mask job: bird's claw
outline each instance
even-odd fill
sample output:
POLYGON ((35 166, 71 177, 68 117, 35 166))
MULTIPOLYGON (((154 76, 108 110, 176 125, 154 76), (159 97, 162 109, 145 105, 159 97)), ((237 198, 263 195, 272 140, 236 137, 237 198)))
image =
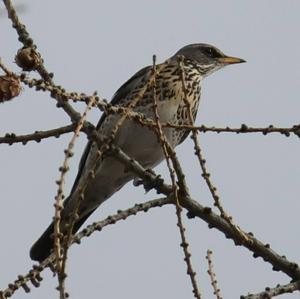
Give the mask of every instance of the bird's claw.
POLYGON ((155 176, 155 180, 145 178, 143 179, 139 177, 134 178, 133 183, 133 185, 137 187, 138 186, 143 185, 146 193, 150 191, 152 189, 158 184, 162 182, 163 180, 160 175, 156 175, 154 171, 151 169, 147 169, 146 172, 150 176, 155 176))

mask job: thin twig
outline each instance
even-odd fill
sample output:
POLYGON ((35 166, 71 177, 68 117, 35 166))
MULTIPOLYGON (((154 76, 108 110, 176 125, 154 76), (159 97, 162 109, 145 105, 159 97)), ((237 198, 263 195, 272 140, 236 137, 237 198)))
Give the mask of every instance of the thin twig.
POLYGON ((221 133, 234 133, 238 134, 251 133, 260 133, 264 135, 267 135, 273 133, 279 133, 287 137, 289 137, 292 133, 299 137, 300 137, 300 125, 298 124, 291 127, 277 127, 273 125, 270 125, 266 127, 252 127, 245 124, 240 124, 242 125, 238 128, 231 128, 227 126, 228 127, 222 128, 214 127, 210 127, 203 125, 199 126, 189 125, 179 125, 173 124, 167 123, 169 124, 162 124, 163 126, 180 129, 187 129, 195 131, 203 132, 204 133, 208 132, 221 133))
MULTIPOLYGON (((182 196, 182 205, 188 209, 191 215, 200 217, 212 226, 216 227, 228 237, 233 239, 236 243, 240 244, 240 235, 223 219, 214 214, 209 208, 205 208, 200 205, 187 196, 182 196)), ((272 251, 267 244, 266 246, 251 236, 252 242, 244 244, 243 245, 255 253, 255 256, 262 256, 264 259, 272 264, 276 270, 280 270, 287 274, 294 279, 300 278, 300 273, 298 265, 290 262, 273 251, 272 251)), ((166 185, 154 175, 154 177, 143 169, 137 162, 131 159, 117 147, 111 147, 110 153, 127 166, 128 165, 143 177, 145 181, 150 182, 158 191, 172 192, 172 188, 166 185)), ((20 23, 10 0, 3 0, 6 6, 10 17, 18 33, 20 41, 26 46, 35 48, 35 46, 24 25, 20 23)), ((73 122, 77 123, 80 118, 80 114, 74 110, 71 106, 62 99, 58 97, 56 99, 58 103, 70 117, 73 122)), ((95 141, 100 140, 100 136, 96 131, 94 126, 87 122, 85 122, 82 129, 91 139, 95 141)), ((37 70, 41 76, 45 81, 52 82, 52 76, 46 70, 43 64, 37 70)), ((20 286, 24 285, 24 277, 20 277, 19 280, 20 286)))
POLYGON ((214 292, 214 296, 215 295, 217 299, 223 299, 223 297, 221 295, 220 290, 218 287, 217 281, 216 279, 216 275, 213 268, 212 256, 212 252, 211 250, 207 250, 207 256, 206 256, 208 263, 208 269, 207 273, 208 273, 211 280, 211 284, 213 288, 214 292))
POLYGON ((15 9, 11 1, 9 0, 3 0, 4 4, 5 4, 9 19, 11 19, 13 26, 16 30, 18 34, 19 38, 19 41, 23 43, 25 47, 32 47, 34 46, 33 41, 30 37, 28 32, 26 29, 25 25, 22 24, 19 20, 15 9))
MULTIPOLYGON (((53 73, 48 72, 48 71, 44 65, 42 57, 40 53, 36 50, 37 48, 29 34, 29 33, 26 29, 25 25, 21 23, 18 17, 15 9, 11 1, 12 0, 3 0, 7 10, 8 16, 11 20, 14 28, 16 29, 20 42, 23 43, 24 47, 28 47, 32 49, 40 58, 40 62, 36 70, 44 81, 46 81, 50 84, 53 84, 53 79, 52 81, 53 73)), ((79 113, 74 110, 72 106, 61 98, 57 97, 56 99, 59 105, 58 106, 62 108, 69 116, 73 123, 77 123, 81 117, 79 113)), ((55 95, 50 95, 53 97, 55 95)))
POLYGON ((11 145, 17 143, 21 143, 25 145, 30 141, 35 141, 39 143, 42 139, 45 139, 51 137, 55 137, 57 138, 64 134, 72 132, 76 127, 77 124, 73 124, 54 129, 43 131, 35 131, 34 133, 25 135, 17 135, 13 133, 6 133, 4 137, 0 137, 0 144, 7 144, 11 145))
MULTIPOLYGON (((238 134, 259 133, 266 135, 274 133, 278 133, 288 137, 294 134, 300 138, 300 126, 299 124, 289 127, 277 127, 273 125, 270 125, 266 127, 252 127, 243 123, 239 128, 223 127, 211 127, 203 125, 199 126, 185 124, 161 123, 161 127, 168 127, 180 130, 185 129, 193 131, 198 131, 204 133, 210 132, 217 133, 234 133, 238 134)), ((48 91, 53 94, 58 93, 61 99, 67 100, 69 99, 78 102, 76 101, 88 102, 89 96, 76 92, 69 92, 58 86, 42 80, 30 79, 25 76, 20 76, 21 81, 30 87, 35 87, 39 90, 48 91)), ((126 107, 114 106, 102 100, 98 99, 96 106, 107 114, 126 114, 128 118, 134 119, 142 125, 150 127, 156 127, 156 125, 151 118, 146 118, 143 114, 135 112, 126 107)))
POLYGON ((83 238, 88 237, 96 231, 101 231, 105 226, 113 224, 122 220, 126 220, 129 216, 134 216, 138 213, 143 212, 148 212, 151 208, 161 207, 165 205, 174 204, 174 199, 171 197, 164 197, 157 199, 152 200, 142 203, 136 204, 132 207, 123 211, 121 210, 118 211, 117 214, 109 216, 105 219, 98 222, 92 223, 94 224, 89 225, 77 234, 72 238, 72 243, 76 243, 79 244, 83 238))
POLYGON ((240 299, 268 299, 281 295, 289 293, 292 293, 300 290, 300 280, 294 282, 284 285, 277 285, 276 287, 272 288, 267 287, 265 290, 265 291, 255 294, 250 294, 245 296, 241 296, 240 299))
MULTIPOLYGON (((178 191, 178 186, 176 183, 174 165, 172 157, 177 156, 168 141, 162 129, 159 116, 158 109, 157 97, 156 92, 156 78, 157 74, 156 65, 156 58, 157 57, 153 56, 153 71, 154 75, 153 86, 153 104, 154 116, 157 127, 157 136, 163 151, 165 157, 171 180, 173 189, 173 193, 175 198, 176 207, 177 225, 179 229, 181 240, 181 245, 185 257, 184 260, 187 266, 187 273, 190 278, 193 290, 194 298, 201 299, 201 295, 199 289, 196 279, 196 274, 193 268, 191 259, 191 255, 188 248, 189 245, 186 238, 185 234, 185 230, 182 219, 182 214, 181 216, 182 209, 179 202, 178 191)), ((187 193, 187 189, 182 192, 187 193)))
MULTIPOLYGON (((26 74, 24 73, 19 76, 19 77, 22 82, 23 83, 30 88, 35 88, 36 91, 46 91, 50 92, 53 97, 55 94, 59 95, 59 98, 64 101, 71 100, 75 102, 83 102, 87 104, 89 102, 89 98, 95 96, 95 92, 92 96, 89 96, 83 93, 79 93, 74 91, 67 91, 63 88, 61 86, 54 84, 51 80, 51 82, 40 79, 28 78, 26 74)), ((108 105, 104 100, 100 100, 99 96, 96 102, 95 100, 93 106, 98 106, 96 105, 104 106, 108 105)))
MULTIPOLYGON (((109 216, 105 219, 101 221, 93 223, 85 228, 73 237, 71 242, 72 244, 76 243, 79 244, 81 240, 89 236, 96 231, 101 231, 105 227, 116 223, 126 219, 131 216, 134 216, 138 213, 143 212, 147 212, 151 209, 157 207, 161 207, 165 205, 174 204, 173 198, 164 198, 166 197, 152 200, 140 204, 136 204, 132 207, 123 211, 119 210, 116 214, 109 216)), ((43 279, 40 275, 43 270, 44 270, 55 262, 55 255, 54 253, 51 255, 38 265, 34 265, 27 274, 23 275, 19 275, 17 280, 12 283, 8 284, 8 287, 0 292, 0 296, 2 295, 3 298, 7 298, 12 296, 16 291, 26 284, 31 282, 34 287, 40 287, 39 282, 43 279)))
MULTIPOLYGON (((84 198, 86 189, 90 180, 93 179, 95 171, 99 164, 98 163, 105 153, 111 148, 117 133, 126 119, 128 114, 124 113, 126 114, 122 114, 114 126, 111 130, 110 135, 103 140, 103 139, 97 143, 98 149, 97 154, 94 158, 92 163, 89 163, 90 168, 85 171, 88 175, 81 179, 80 186, 76 189, 80 190, 78 196, 73 195, 76 202, 74 206, 73 212, 71 214, 68 232, 68 239, 70 239, 77 217, 77 213, 81 203, 84 198)), ((153 80, 153 75, 151 75, 148 80, 145 84, 140 90, 136 97, 128 104, 127 108, 130 109, 134 109, 134 108, 142 98, 144 94, 152 82, 153 80)), ((83 123, 82 127, 85 125, 83 123)))
MULTIPOLYGON (((207 170, 206 164, 206 160, 204 159, 197 135, 197 131, 193 130, 191 137, 194 143, 195 153, 198 159, 202 172, 202 176, 204 179, 214 200, 214 205, 220 210, 221 216, 240 234, 244 242, 250 241, 246 234, 237 227, 233 222, 232 217, 228 215, 228 214, 223 207, 220 200, 220 196, 217 193, 217 188, 213 184, 210 178, 210 174, 207 170)), ((193 114, 191 104, 188 98, 188 94, 185 79, 185 75, 183 63, 183 57, 179 57, 178 63, 180 68, 180 73, 185 104, 188 110, 189 124, 193 125, 195 120, 193 114)))
MULTIPOLYGON (((200 203, 193 200, 187 195, 183 195, 180 197, 182 206, 188 210, 190 217, 195 216, 199 217, 208 223, 210 227, 214 227, 223 232, 226 237, 234 240, 236 245, 241 245, 242 243, 241 235, 226 221, 221 217, 216 214, 209 208, 202 206, 200 203)), ((300 271, 299 267, 296 263, 288 261, 287 258, 282 256, 271 249, 269 244, 265 244, 252 236, 254 235, 250 233, 247 235, 252 241, 242 245, 254 253, 254 257, 261 257, 266 261, 272 264, 274 270, 281 271, 285 273, 293 279, 300 279, 300 271)), ((137 176, 141 178, 146 185, 156 189, 160 193, 167 195, 171 195, 173 190, 171 186, 166 185, 160 177, 145 170, 137 161, 133 160, 121 150, 113 145, 110 150, 111 154, 126 166, 129 170, 134 172, 137 176)), ((97 140, 97 135, 92 137, 97 140)))
MULTIPOLYGON (((293 279, 298 281, 300 278, 300 269, 298 265, 290 261, 270 248, 270 245, 263 243, 251 235, 252 242, 243 245, 254 253, 254 257, 262 257, 267 262, 273 265, 273 270, 281 271, 293 279)), ((187 209, 190 216, 198 217, 207 222, 210 227, 215 228, 224 233, 227 238, 234 240, 235 243, 239 244, 240 236, 224 219, 216 214, 209 208, 202 206, 199 202, 194 200, 188 196, 182 196, 181 199, 182 206, 187 209)), ((165 184, 160 180, 159 181, 155 174, 150 173, 144 169, 137 163, 137 162, 133 162, 131 170, 135 170, 138 175, 146 181, 151 182, 152 186, 160 192, 170 195, 169 201, 164 199, 158 200, 154 206, 160 206, 167 204, 174 203, 174 197, 171 196, 172 192, 172 187, 165 184)), ((2 291, 3 294, 8 297, 21 287, 21 282, 18 278, 14 283, 9 284, 8 288, 2 291)), ((134 215, 139 211, 144 211, 146 205, 148 211, 152 206, 147 206, 152 201, 135 206, 129 214, 134 215)), ((42 269, 40 270, 36 269, 34 273, 38 275, 43 269, 49 265, 49 261, 53 261, 54 256, 53 255, 34 268, 42 269)), ((23 276, 26 282, 29 282, 32 276, 31 272, 23 276)), ((82 234, 88 236, 91 234, 83 228, 82 234)), ((125 161, 125 154, 121 153, 120 160, 125 161)), ((120 219, 118 217, 118 221, 123 219, 123 214, 120 214, 120 219)), ((106 225, 115 223, 117 221, 113 221, 113 223, 107 223, 106 225)), ((75 240, 78 237, 74 236, 74 241, 79 242, 75 240)), ((93 225, 96 231, 97 225, 93 225)), ((128 165, 130 165, 130 161, 128 161, 128 165)), ((107 218, 115 218, 111 216, 107 218)))
POLYGON ((64 245, 61 249, 61 243, 63 235, 60 228, 61 222, 61 212, 63 208, 63 197, 64 199, 63 191, 65 174, 69 169, 68 163, 69 159, 73 156, 73 149, 75 142, 78 137, 88 112, 91 108, 95 101, 95 97, 92 97, 85 110, 75 129, 72 139, 69 143, 68 147, 65 151, 65 158, 62 167, 59 168, 61 173, 60 178, 57 182, 58 184, 58 189, 56 197, 55 207, 54 228, 54 249, 56 257, 56 265, 57 269, 59 286, 60 296, 61 299, 66 299, 65 284, 66 273, 65 271, 67 256, 67 252, 72 232, 71 226, 66 234, 66 237, 64 241, 64 245))

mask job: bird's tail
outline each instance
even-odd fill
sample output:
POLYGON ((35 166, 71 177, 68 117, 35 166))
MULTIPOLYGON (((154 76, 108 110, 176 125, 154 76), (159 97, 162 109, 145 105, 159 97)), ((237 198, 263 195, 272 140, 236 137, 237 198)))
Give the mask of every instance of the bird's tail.
POLYGON ((33 245, 30 250, 30 258, 33 260, 41 262, 42 261, 49 256, 53 247, 54 243, 53 237, 52 237, 54 230, 54 224, 53 221, 41 236, 33 245))
MULTIPOLYGON (((35 261, 41 262, 49 256, 54 247, 54 240, 53 236, 54 232, 54 223, 53 221, 41 236, 33 245, 30 250, 30 258, 35 261)), ((75 234, 91 214, 93 211, 90 212, 90 213, 81 218, 76 222, 75 222, 72 233, 75 234)))

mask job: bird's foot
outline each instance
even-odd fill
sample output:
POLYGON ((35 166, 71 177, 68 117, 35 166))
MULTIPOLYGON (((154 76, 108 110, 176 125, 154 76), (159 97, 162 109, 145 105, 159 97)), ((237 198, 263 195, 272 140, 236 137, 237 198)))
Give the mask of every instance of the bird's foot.
POLYGON ((146 171, 149 176, 155 176, 155 180, 145 178, 143 179, 139 177, 134 178, 133 183, 134 186, 138 186, 143 185, 146 193, 148 192, 163 181, 163 180, 160 175, 158 175, 151 169, 147 169, 146 171))

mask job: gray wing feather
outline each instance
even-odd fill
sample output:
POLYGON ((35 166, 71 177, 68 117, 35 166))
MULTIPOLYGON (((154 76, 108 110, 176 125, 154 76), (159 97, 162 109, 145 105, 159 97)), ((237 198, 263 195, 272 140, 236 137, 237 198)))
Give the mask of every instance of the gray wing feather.
MULTIPOLYGON (((113 105, 118 105, 123 99, 127 97, 127 96, 141 81, 147 75, 148 71, 153 67, 149 66, 148 66, 143 68, 136 73, 119 88, 114 95, 110 103, 113 105)), ((71 195, 75 190, 82 174, 82 172, 85 166, 87 159, 92 143, 92 141, 89 141, 86 146, 80 161, 79 166, 78 172, 71 190, 71 195)), ((97 125, 97 130, 100 128, 106 117, 106 113, 103 113, 97 125)))

